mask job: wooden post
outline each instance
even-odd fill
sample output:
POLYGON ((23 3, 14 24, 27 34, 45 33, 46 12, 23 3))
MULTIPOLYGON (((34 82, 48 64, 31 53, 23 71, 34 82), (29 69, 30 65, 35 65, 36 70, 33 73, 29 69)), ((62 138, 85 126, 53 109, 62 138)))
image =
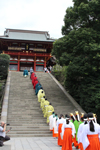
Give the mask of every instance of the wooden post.
POLYGON ((36 72, 36 57, 35 55, 34 62, 34 72, 36 72))
POLYGON ((18 67, 17 71, 20 71, 20 55, 18 55, 18 67))
POLYGON ((36 61, 34 61, 34 72, 36 72, 36 61))
POLYGON ((45 69, 46 66, 46 58, 45 56, 44 67, 45 69))

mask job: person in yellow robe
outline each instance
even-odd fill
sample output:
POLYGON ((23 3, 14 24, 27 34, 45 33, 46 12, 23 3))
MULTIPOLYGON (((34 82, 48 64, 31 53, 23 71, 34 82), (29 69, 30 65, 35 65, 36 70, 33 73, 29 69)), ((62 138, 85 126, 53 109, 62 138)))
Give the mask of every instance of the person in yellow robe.
POLYGON ((43 112, 45 118, 46 116, 46 108, 49 104, 50 103, 46 98, 45 101, 43 105, 43 112))
POLYGON ((46 99, 44 95, 42 99, 41 97, 40 107, 42 110, 43 112, 43 106, 45 105, 43 105, 45 101, 45 100, 46 99))
POLYGON ((41 98, 46 95, 45 94, 45 93, 43 89, 40 89, 37 96, 38 98, 38 102, 41 102, 41 98))
POLYGON ((52 115, 53 111, 54 113, 54 108, 51 104, 50 102, 49 104, 46 108, 45 115, 47 118, 47 123, 49 123, 49 116, 52 115))

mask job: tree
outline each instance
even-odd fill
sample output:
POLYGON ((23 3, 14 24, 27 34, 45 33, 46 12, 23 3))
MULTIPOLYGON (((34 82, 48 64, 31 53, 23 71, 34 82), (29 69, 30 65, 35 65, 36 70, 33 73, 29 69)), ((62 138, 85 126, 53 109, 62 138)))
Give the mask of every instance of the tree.
MULTIPOLYGON (((64 65, 68 66, 66 70, 66 75, 65 86, 68 88, 69 92, 83 108, 86 112, 93 111, 91 112, 97 113, 98 117, 100 117, 100 111, 99 113, 100 103, 100 52, 100 4, 100 0, 94 0, 90 1, 86 0, 74 0, 74 6, 69 8, 66 10, 66 14, 64 18, 64 25, 62 28, 62 33, 64 37, 59 39, 54 43, 53 47, 52 54, 56 56, 60 65, 64 65)), ((99 121, 100 123, 100 118, 99 121)))
POLYGON ((97 31, 100 31, 100 27, 99 29, 100 23, 100 0, 90 0, 92 1, 86 0, 73 0, 74 2, 74 6, 69 8, 66 10, 66 14, 64 18, 64 26, 62 28, 62 33, 63 35, 67 35, 70 31, 74 30, 78 30, 80 28, 91 28, 97 31))

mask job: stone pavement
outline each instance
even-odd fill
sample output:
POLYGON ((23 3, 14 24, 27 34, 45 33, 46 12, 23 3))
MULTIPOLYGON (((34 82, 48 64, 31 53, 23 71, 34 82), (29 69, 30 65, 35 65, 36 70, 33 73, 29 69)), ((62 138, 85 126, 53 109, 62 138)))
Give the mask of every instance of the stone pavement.
MULTIPOLYGON (((0 147, 0 150, 61 150, 61 146, 60 148, 57 144, 57 139, 52 137, 29 137, 31 138, 27 137, 22 137, 24 138, 18 137, 20 138, 11 138, 11 140, 5 143, 6 144, 2 147, 0 147)), ((73 149, 74 150, 75 150, 74 146, 73 149)))

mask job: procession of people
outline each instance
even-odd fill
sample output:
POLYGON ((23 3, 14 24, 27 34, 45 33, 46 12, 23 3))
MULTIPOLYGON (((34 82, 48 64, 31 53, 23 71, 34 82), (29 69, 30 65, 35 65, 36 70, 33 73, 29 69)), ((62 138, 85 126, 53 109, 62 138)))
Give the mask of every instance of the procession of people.
POLYGON ((47 117, 47 124, 49 125, 49 129, 52 133, 52 135, 55 139, 56 137, 58 142, 57 145, 61 147, 61 150, 72 150, 73 145, 76 149, 85 150, 100 150, 99 133, 100 135, 100 126, 97 122, 96 114, 91 113, 85 114, 81 113, 81 115, 80 116, 78 111, 75 111, 74 115, 73 113, 67 114, 65 116, 62 114, 58 117, 59 116, 55 113, 54 108, 51 103, 50 103, 46 97, 45 91, 44 91, 42 86, 38 80, 34 72, 31 74, 31 78, 33 86, 33 87, 37 96, 38 101, 40 104, 40 108, 42 109, 43 115, 46 119, 47 117))

